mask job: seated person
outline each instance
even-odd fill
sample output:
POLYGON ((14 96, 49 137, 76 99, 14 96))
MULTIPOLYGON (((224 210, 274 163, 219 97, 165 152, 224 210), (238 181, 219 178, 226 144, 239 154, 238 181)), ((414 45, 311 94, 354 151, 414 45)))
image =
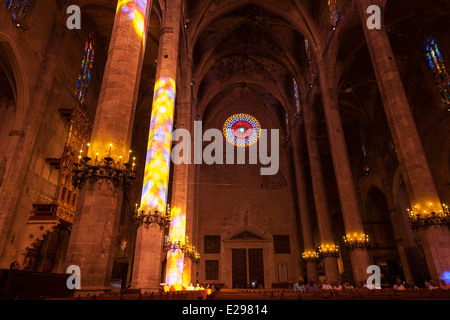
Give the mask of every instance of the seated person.
POLYGON ((305 287, 305 291, 308 292, 315 292, 319 290, 319 288, 315 282, 314 278, 310 278, 309 282, 308 283, 305 287))
POLYGON ((344 283, 344 289, 354 289, 354 286, 352 285, 347 281, 344 283))
POLYGON ((302 277, 299 277, 297 283, 294 284, 293 291, 296 292, 303 292, 305 291, 304 280, 302 277))
POLYGON ((20 270, 20 265, 18 261, 15 261, 11 263, 10 266, 10 270, 20 270))
POLYGON ((333 290, 342 290, 343 288, 341 284, 339 283, 341 282, 335 282, 333 285, 333 290))
POLYGON ((417 285, 416 286, 414 282, 411 282, 410 286, 410 290, 417 291, 415 290, 420 290, 420 289, 417 285))
POLYGON ((431 290, 439 289, 439 287, 437 283, 435 282, 437 281, 431 280, 428 289, 431 290))
POLYGON ((393 287, 394 290, 403 291, 407 289, 403 286, 403 285, 400 279, 401 278, 397 278, 396 282, 393 287))
POLYGON ((323 286, 322 284, 322 288, 320 289, 325 290, 333 290, 333 287, 329 284, 328 280, 325 280, 323 286))
POLYGON ((450 285, 447 285, 445 280, 443 279, 441 279, 440 282, 440 287, 438 288, 445 290, 450 290, 450 285))

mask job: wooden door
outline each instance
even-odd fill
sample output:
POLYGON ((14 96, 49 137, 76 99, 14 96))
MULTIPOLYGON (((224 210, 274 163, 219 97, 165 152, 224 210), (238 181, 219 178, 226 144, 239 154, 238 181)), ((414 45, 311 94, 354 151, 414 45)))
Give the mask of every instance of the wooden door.
POLYGON ((247 281, 247 270, 246 253, 246 249, 232 249, 232 274, 233 288, 243 288, 247 287, 248 282, 247 281))
POLYGON ((249 277, 250 283, 255 282, 257 286, 263 288, 264 286, 264 277, 263 254, 263 249, 248 249, 249 259, 249 277))

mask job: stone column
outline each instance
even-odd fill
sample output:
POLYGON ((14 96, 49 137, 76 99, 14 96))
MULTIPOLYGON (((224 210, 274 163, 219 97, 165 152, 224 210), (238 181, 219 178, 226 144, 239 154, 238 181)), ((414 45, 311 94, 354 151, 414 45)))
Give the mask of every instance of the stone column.
MULTIPOLYGON (((336 245, 331 225, 327 196, 324 184, 319 151, 316 133, 313 129, 314 125, 312 118, 312 111, 305 103, 303 111, 306 136, 313 190, 318 227, 320 235, 321 245, 336 245)), ((328 282, 338 281, 339 275, 337 260, 335 257, 324 257, 325 272, 328 282)))
MULTIPOLYGON (((300 213, 300 218, 303 242, 304 252, 316 252, 314 245, 309 215, 308 201, 305 182, 303 158, 302 154, 304 149, 301 143, 301 137, 303 125, 301 124, 295 127, 291 136, 293 151, 293 156, 295 173, 297 190, 297 196, 300 213)), ((308 279, 312 277, 316 280, 318 277, 318 272, 317 263, 313 261, 307 261, 306 263, 308 279)), ((305 278, 305 282, 309 280, 305 278)))
POLYGON ((413 233, 408 225, 404 226, 404 222, 408 223, 408 218, 401 214, 396 207, 392 189, 392 180, 387 171, 388 161, 380 160, 382 164, 379 168, 383 185, 386 192, 384 193, 386 200, 392 225, 403 270, 405 276, 405 280, 409 283, 413 281, 410 269, 414 266, 409 264, 406 254, 405 249, 411 247, 415 246, 413 233))
MULTIPOLYGON (((185 213, 185 233, 191 244, 198 248, 193 231, 193 222, 194 220, 192 207, 190 203, 193 197, 193 194, 189 184, 192 178, 193 168, 189 163, 184 163, 174 164, 173 170, 171 207, 176 209, 178 208, 185 213)), ((181 71, 183 75, 183 83, 180 84, 180 96, 177 105, 177 116, 176 129, 187 130, 192 133, 193 131, 194 116, 192 113, 191 96, 192 60, 185 56, 181 64, 181 71)), ((192 281, 192 275, 197 266, 189 259, 185 259, 182 280, 183 286, 187 288, 192 281)), ((169 271, 170 265, 167 265, 169 271)), ((193 134, 191 138, 193 141, 193 134)), ((192 141, 188 141, 190 142, 192 146, 192 141)))
MULTIPOLYGON (((149 211, 157 211, 162 214, 166 213, 172 138, 173 121, 175 102, 180 31, 181 15, 181 5, 180 0, 169 0, 164 13, 164 24, 160 33, 158 61, 150 127, 150 132, 141 201, 141 210, 145 210, 147 215, 149 211)), ((137 234, 132 282, 132 286, 145 292, 158 289, 161 282, 161 263, 163 247, 163 230, 159 226, 147 227, 141 225, 138 229, 137 234)), ((172 229, 176 221, 183 222, 180 209, 172 207, 172 214, 177 215, 171 223, 172 229)), ((169 251, 167 259, 171 257, 169 251)))
MULTIPOLYGON (((130 1, 119 1, 116 13, 110 44, 109 51, 90 143, 89 156, 99 160, 109 156, 116 162, 122 157, 128 157, 132 134, 137 95, 139 86, 147 32, 147 17, 149 17, 150 6, 148 2, 130 1)), ((76 265, 80 267, 81 273, 81 294, 88 291, 92 294, 104 292, 110 288, 110 281, 112 270, 118 225, 122 205, 123 191, 121 186, 117 186, 107 179, 102 179, 95 183, 85 182, 81 189, 75 218, 66 258, 66 265, 76 265)))
MULTIPOLYGON (((365 26, 368 18, 367 9, 372 3, 368 0, 357 1, 362 24, 383 103, 388 122, 397 151, 398 160, 402 171, 411 203, 413 207, 417 207, 417 213, 423 216, 423 211, 431 212, 431 203, 434 211, 438 213, 443 208, 426 158, 424 150, 405 91, 388 35, 385 29, 376 29, 370 30, 365 26)), ((444 271, 450 270, 450 230, 444 226, 418 230, 422 242, 428 266, 433 279, 438 280, 444 271)))
MULTIPOLYGON (((355 186, 350 165, 342 123, 336 95, 333 89, 328 87, 325 74, 322 67, 320 79, 323 106, 332 157, 344 223, 346 234, 355 237, 364 239, 365 236, 355 186)), ((350 255, 355 281, 361 281, 365 282, 368 276, 366 272, 368 266, 371 265, 367 247, 350 247, 350 255)))

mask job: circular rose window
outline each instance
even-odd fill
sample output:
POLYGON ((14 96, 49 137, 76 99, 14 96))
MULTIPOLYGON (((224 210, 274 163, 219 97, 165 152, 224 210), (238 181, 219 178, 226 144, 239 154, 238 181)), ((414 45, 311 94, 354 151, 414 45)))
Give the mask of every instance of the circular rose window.
POLYGON ((224 125, 223 132, 228 141, 236 146, 243 147, 249 146, 253 144, 258 140, 260 136, 261 128, 260 124, 257 119, 250 115, 241 113, 240 114, 236 114, 227 119, 224 125))

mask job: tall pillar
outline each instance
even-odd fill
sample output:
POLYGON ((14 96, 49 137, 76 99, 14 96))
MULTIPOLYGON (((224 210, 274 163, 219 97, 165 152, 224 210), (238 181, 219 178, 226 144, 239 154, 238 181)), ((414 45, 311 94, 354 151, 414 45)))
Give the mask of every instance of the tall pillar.
MULTIPOLYGON (((312 113, 309 106, 305 105, 303 111, 305 129, 312 181, 314 198, 317 220, 321 243, 322 247, 328 245, 332 247, 337 245, 334 240, 334 237, 331 225, 327 196, 325 189, 320 159, 319 149, 317 139, 316 133, 313 129, 314 124, 311 117, 312 113)), ((332 282, 339 280, 339 271, 336 257, 325 257, 324 259, 325 273, 328 281, 332 282)))
POLYGON ((413 282, 411 271, 411 267, 413 267, 408 261, 405 249, 415 246, 414 240, 414 236, 408 225, 406 225, 406 229, 404 223, 408 223, 408 218, 401 214, 396 207, 392 189, 392 182, 387 170, 387 161, 382 160, 382 164, 379 169, 383 185, 386 191, 385 196, 394 233, 398 251, 406 282, 410 283, 413 282))
MULTIPOLYGON (((193 168, 189 163, 184 163, 174 164, 173 171, 171 206, 176 210, 180 210, 184 213, 185 221, 185 235, 193 245, 197 244, 193 231, 193 209, 190 203, 193 200, 192 191, 189 183, 192 178, 193 168)), ((188 57, 184 57, 181 64, 181 71, 183 75, 183 83, 180 83, 180 95, 177 104, 177 129, 183 129, 193 133, 193 123, 194 116, 192 113, 191 94, 192 62, 188 57)), ((178 275, 174 277, 175 269, 167 263, 167 275, 172 275, 172 278, 182 279, 181 283, 187 288, 192 281, 192 276, 196 269, 196 265, 191 259, 184 257, 183 270, 175 271, 178 275)), ((166 283, 173 280, 167 279, 166 283)), ((191 139, 195 138, 191 135, 191 139)))
MULTIPOLYGON (((162 214, 166 213, 170 164, 170 159, 175 101, 181 16, 181 5, 180 0, 167 1, 167 6, 164 13, 164 25, 160 33, 160 41, 151 119, 145 170, 140 208, 148 213, 158 212, 162 214)), ((141 291, 156 290, 161 282, 161 262, 163 246, 163 230, 158 227, 146 227, 142 225, 138 228, 137 234, 132 282, 133 287, 141 289, 141 291)), ((172 215, 171 230, 184 230, 179 224, 184 224, 183 212, 178 208, 172 206, 172 215)), ((172 240, 183 240, 184 235, 178 235, 177 239, 172 236, 172 240)), ((172 255, 169 250, 168 255, 168 265, 172 255)))
MULTIPOLYGON (((333 89, 328 87, 325 74, 322 67, 320 79, 323 106, 332 157, 344 223, 346 233, 345 237, 363 239, 367 238, 364 231, 354 182, 347 150, 345 138, 338 104, 336 95, 333 89)), ((355 281, 361 281, 365 282, 368 276, 366 272, 371 263, 367 247, 363 246, 353 247, 349 247, 351 260, 355 281)))
MULTIPOLYGON (((397 151, 398 160, 401 168, 410 200, 413 207, 417 207, 417 214, 423 218, 423 211, 431 211, 430 203, 434 212, 439 213, 442 208, 441 202, 426 158, 424 150, 405 91, 388 35, 385 29, 375 29, 371 30, 365 27, 368 17, 366 10, 371 5, 370 0, 362 0, 357 3, 366 39, 388 122, 397 151)), ((444 226, 419 229, 418 233, 421 239, 430 273, 433 279, 438 280, 443 273, 450 270, 450 230, 444 226)))
MULTIPOLYGON (((128 157, 131 140, 137 95, 139 86, 147 32, 147 19, 150 9, 150 3, 145 1, 119 0, 116 12, 107 61, 91 138, 89 153, 90 158, 99 160, 108 157, 116 162, 123 157, 128 157)), ((81 291, 102 292, 109 289, 112 270, 118 225, 122 204, 123 192, 122 187, 105 178, 95 183, 85 182, 81 189, 66 258, 66 265, 76 265, 80 267, 81 273, 81 291)))
MULTIPOLYGON (((294 133, 291 137, 293 148, 293 156, 297 190, 297 196, 300 213, 300 218, 304 250, 304 254, 316 251, 314 245, 309 215, 308 201, 305 182, 303 158, 302 155, 303 149, 301 143, 301 130, 303 126, 300 125, 294 129, 294 133)), ((317 263, 312 259, 306 261, 307 273, 308 278, 318 279, 318 272, 317 263)))

